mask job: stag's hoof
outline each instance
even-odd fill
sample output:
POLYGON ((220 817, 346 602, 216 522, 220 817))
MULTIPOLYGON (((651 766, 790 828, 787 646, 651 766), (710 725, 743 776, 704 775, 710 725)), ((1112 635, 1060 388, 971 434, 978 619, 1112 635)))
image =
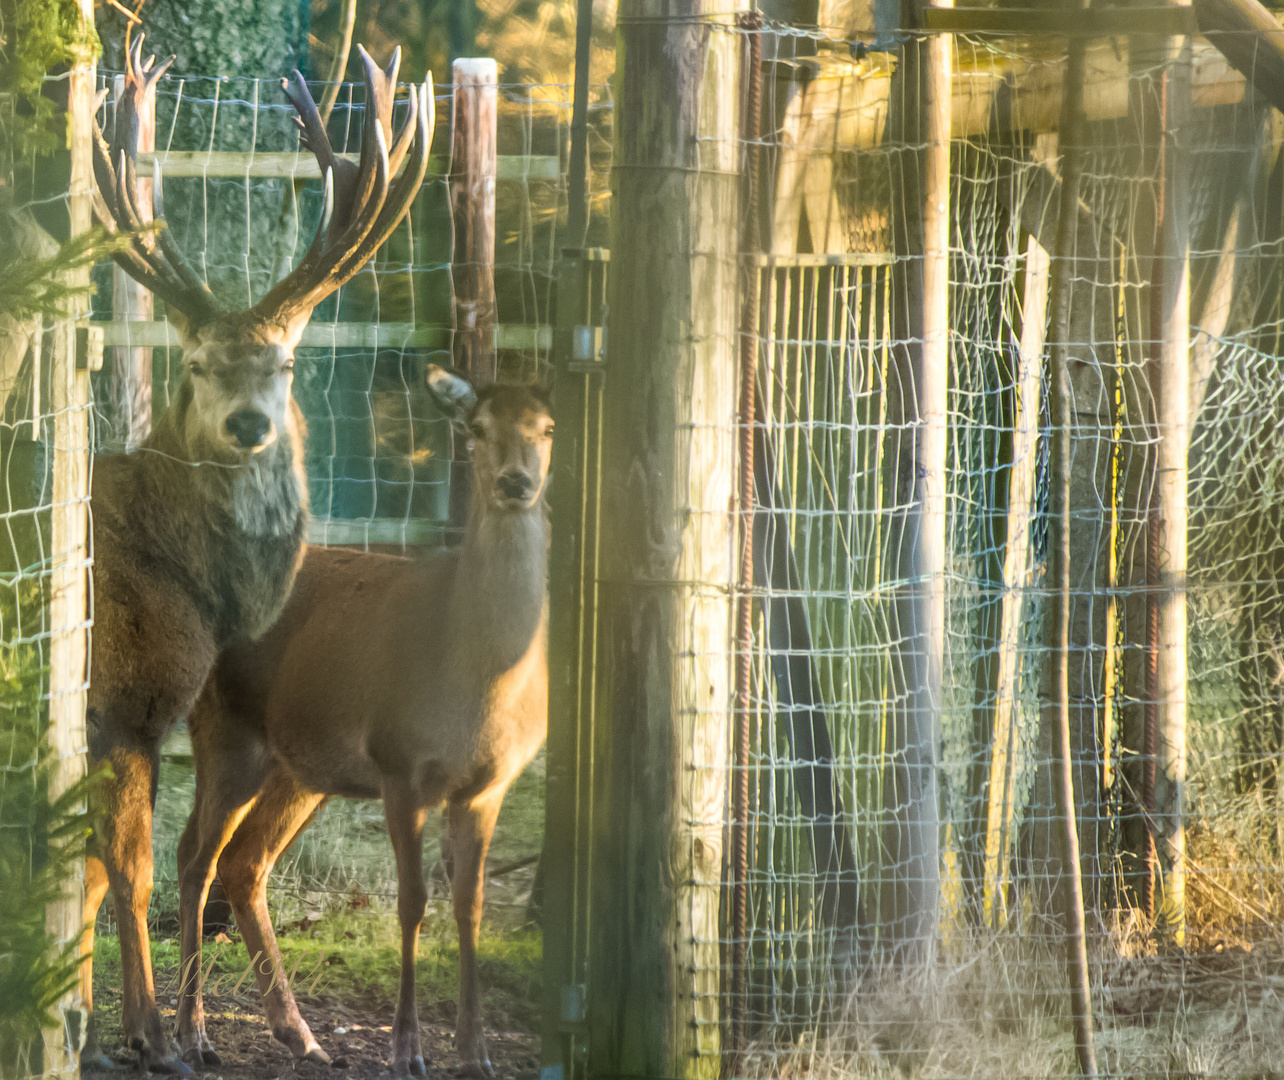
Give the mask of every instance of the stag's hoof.
POLYGON ((186 1049, 182 1055, 181 1060, 188 1065, 197 1070, 205 1066, 216 1066, 222 1063, 220 1055, 210 1046, 203 1046, 186 1049))
POLYGON ((332 1065, 332 1060, 328 1054, 318 1045, 314 1043, 302 1057, 305 1060, 327 1065, 332 1065))
POLYGON ((414 1056, 394 1063, 394 1073, 399 1079, 413 1076, 418 1077, 426 1076, 426 1067, 422 1055, 416 1053, 414 1056))
POLYGON ((295 1058, 327 1065, 331 1064, 331 1058, 320 1046, 305 1025, 302 1032, 293 1028, 285 1027, 274 1029, 273 1034, 276 1039, 288 1048, 295 1058))
POLYGON ((87 1048, 81 1053, 80 1060, 81 1070, 106 1071, 114 1072, 120 1070, 121 1066, 103 1053, 99 1048, 91 1049, 87 1048))
POLYGON ((140 1056, 140 1065, 143 1071, 166 1075, 194 1078, 198 1075, 187 1063, 177 1056, 168 1056, 162 1057, 149 1052, 145 1047, 139 1050, 140 1056))

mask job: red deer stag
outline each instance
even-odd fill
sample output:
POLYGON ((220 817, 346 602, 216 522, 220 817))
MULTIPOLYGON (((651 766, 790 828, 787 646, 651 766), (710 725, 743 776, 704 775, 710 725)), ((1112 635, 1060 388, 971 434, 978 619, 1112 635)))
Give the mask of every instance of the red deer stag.
MULTIPOLYGON (((303 553, 307 514, 302 421, 291 395, 293 353, 314 306, 355 274, 398 225, 423 182, 432 130, 430 85, 410 90, 408 120, 392 141, 391 122, 398 57, 382 72, 362 51, 368 102, 359 164, 335 156, 301 75, 284 85, 324 177, 324 212, 314 240, 300 264, 248 311, 221 310, 167 230, 143 231, 135 167, 140 109, 170 62, 141 61, 141 34, 133 42, 111 145, 96 128, 96 215, 111 232, 138 234, 131 246, 114 255, 129 274, 162 298, 182 343, 186 374, 175 401, 135 453, 99 460, 92 477, 94 626, 87 722, 91 763, 108 762, 111 772, 95 800, 93 850, 86 871, 86 926, 82 987, 87 1004, 92 1001, 92 922, 108 888, 113 894, 121 941, 124 1033, 147 1068, 187 1073, 164 1031, 154 998, 146 919, 152 884, 151 830, 160 741, 190 709, 223 646, 257 638, 275 622, 291 589, 303 553)), ((91 1018, 84 1061, 102 1065, 91 1018)), ((160 175, 154 185, 155 218, 163 219, 160 175)))
POLYGON ((546 399, 534 389, 499 384, 476 392, 466 379, 431 366, 428 385, 446 412, 466 425, 473 452, 473 499, 462 548, 419 559, 324 549, 309 550, 282 618, 258 645, 225 651, 189 720, 197 773, 196 803, 179 846, 180 908, 183 984, 178 1008, 179 1038, 188 1062, 215 1062, 204 1029, 199 983, 202 905, 217 868, 254 964, 273 1034, 298 1054, 323 1058, 288 988, 266 903, 266 878, 278 858, 328 795, 382 799, 396 860, 403 971, 393 1031, 393 1061, 397 1076, 424 1075, 413 982, 416 947, 426 901, 422 872, 422 830, 428 808, 446 804, 461 974, 456 1040, 466 1076, 492 1076, 481 1025, 476 949, 481 917, 485 857, 505 790, 539 749, 547 727, 546 582, 548 531, 543 497, 551 447, 552 421, 546 399))

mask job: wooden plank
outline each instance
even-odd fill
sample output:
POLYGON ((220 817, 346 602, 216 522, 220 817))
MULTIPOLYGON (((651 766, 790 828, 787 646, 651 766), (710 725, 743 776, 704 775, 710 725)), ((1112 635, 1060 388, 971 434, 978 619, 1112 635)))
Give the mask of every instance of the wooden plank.
MULTIPOLYGON (((320 180, 320 169, 313 155, 301 152, 166 151, 162 153, 140 152, 138 156, 139 175, 150 175, 156 163, 160 164, 165 178, 189 178, 193 177, 271 179, 320 180)), ((497 155, 495 179, 502 182, 560 182, 562 175, 560 159, 554 155, 497 155)), ((442 177, 448 174, 448 162, 440 156, 430 158, 429 176, 442 177)), ((356 162, 358 154, 341 154, 337 156, 356 162)))
MULTIPOLYGON (((152 350, 145 346, 116 346, 112 355, 105 415, 109 447, 114 450, 131 450, 139 445, 150 432, 152 407, 152 350)), ((127 274, 120 265, 113 263, 112 272, 113 319, 121 322, 150 321, 154 313, 153 297, 150 291, 127 274)), ((139 129, 137 145, 141 153, 154 150, 155 125, 155 96, 152 92, 143 99, 138 116, 139 129)), ((146 171, 140 170, 137 185, 140 217, 151 222, 153 181, 146 171)), ((122 101, 126 78, 120 73, 113 80, 114 101, 122 101)))
POLYGON ((1033 541, 1041 395, 1048 291, 1049 253, 1032 234, 1027 238, 1022 325, 1014 408, 1012 457, 1008 486, 1008 508, 994 690, 995 697, 987 801, 983 887, 983 914, 987 925, 999 930, 1007 921, 1007 890, 1015 804, 1015 760, 1017 752, 1017 700, 1020 644, 1027 589, 1032 585, 1033 541))
POLYGON ((924 12, 925 27, 932 31, 963 34, 1044 35, 1095 37, 1148 34, 1159 35, 1188 34, 1195 30, 1190 8, 1173 5, 1148 5, 1129 8, 1056 9, 1044 7, 1037 8, 925 7, 924 12))
MULTIPOLYGON (((90 489, 89 372, 77 366, 75 321, 65 318, 55 326, 50 379, 53 417, 52 470, 50 644, 48 753, 52 764, 48 776, 48 797, 58 799, 86 775, 86 719, 89 647, 89 493, 90 489)), ((86 42, 79 50, 67 77, 70 163, 68 208, 70 232, 75 237, 91 228, 92 132, 95 92, 95 55, 86 42)), ((57 1024, 44 1032, 44 1077, 79 1077, 79 1057, 87 1030, 86 1000, 81 982, 51 1006, 57 1024)), ((84 926, 83 865, 74 877, 62 884, 61 896, 46 909, 46 926, 58 948, 82 939, 84 926)), ((93 0, 78 0, 83 27, 93 28, 93 0)), ((79 289, 89 286, 88 268, 70 274, 68 284, 79 289)), ((78 304, 88 313, 87 295, 78 304)))
MULTIPOLYGON (((400 323, 321 323, 313 322, 303 331, 300 347, 329 348, 440 348, 448 344, 451 331, 449 327, 430 324, 400 323)), ((166 320, 137 322, 102 322, 93 324, 103 328, 105 345, 120 347, 180 347, 178 334, 166 320)), ((512 324, 501 324, 493 328, 494 349, 533 351, 550 349, 552 341, 552 327, 512 324)))

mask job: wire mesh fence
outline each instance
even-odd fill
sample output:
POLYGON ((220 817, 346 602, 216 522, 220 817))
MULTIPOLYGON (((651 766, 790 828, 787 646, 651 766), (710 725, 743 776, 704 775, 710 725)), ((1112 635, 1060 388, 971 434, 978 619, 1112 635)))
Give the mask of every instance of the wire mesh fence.
MULTIPOLYGON (((453 279, 458 272, 451 202, 450 127, 452 88, 438 85, 435 91, 439 130, 428 178, 405 222, 365 269, 317 309, 298 349, 294 390, 308 427, 306 460, 312 509, 311 543, 400 551, 436 547, 454 540, 460 521, 452 519, 451 480, 462 459, 449 423, 433 408, 423 380, 428 362, 451 364, 460 320, 453 279)), ((302 256, 321 211, 321 183, 310 154, 300 145, 290 106, 275 79, 166 77, 158 84, 154 152, 140 156, 140 177, 153 166, 163 179, 165 218, 176 239, 220 300, 231 306, 254 302, 302 256)), ((493 193, 495 320, 492 346, 501 378, 548 382, 560 221, 565 217, 570 86, 499 84, 497 90, 497 162, 493 193)), ((379 804, 335 801, 302 836, 272 875, 273 910, 281 925, 295 925, 324 911, 394 906, 397 885, 379 804)), ((106 331, 107 361, 94 381, 98 452, 126 450, 130 422, 114 384, 142 349, 154 415, 166 407, 183 377, 182 354, 160 311, 123 315, 116 291, 129 283, 104 263, 95 272, 94 316, 106 331)), ((491 860, 496 886, 486 900, 502 921, 524 921, 542 830, 539 762, 511 793, 491 860)), ((185 733, 179 730, 162 760, 156 822, 156 888, 150 921, 161 940, 177 931, 176 845, 192 803, 194 779, 185 733)), ((360 86, 342 86, 327 127, 335 153, 359 153, 364 106, 360 86)), ((601 142, 591 162, 591 185, 600 211, 591 225, 602 230, 603 147, 609 147, 610 97, 605 87, 594 87, 594 126, 601 142)), ((438 861, 430 884, 437 904, 446 896, 445 873, 438 861)), ((109 129, 115 99, 108 92, 99 119, 109 129)), ((110 92, 117 82, 108 70, 99 79, 110 92)))
POLYGON ((1178 764, 1175 750, 1153 742, 1158 689, 1146 665, 1163 648, 1151 618, 1159 557, 1172 538, 1156 536, 1161 380, 1157 294, 1177 260, 1160 246, 1164 185, 1184 182, 1165 161, 1156 117, 1178 66, 1142 37, 1089 45, 1082 191, 1074 250, 1055 252, 1064 148, 1056 145, 1064 46, 1028 36, 956 36, 953 47, 944 614, 933 827, 941 875, 930 922, 938 960, 921 984, 895 978, 900 863, 887 826, 908 808, 895 786, 896 708, 917 668, 898 616, 896 450, 898 321, 896 215, 906 213, 898 161, 918 148, 893 141, 898 109, 913 108, 887 54, 855 48, 850 34, 778 36, 777 43, 805 43, 811 74, 802 86, 777 62, 763 96, 779 104, 765 144, 776 186, 760 281, 757 496, 753 723, 751 771, 748 975, 741 1011, 750 1034, 740 1068, 765 1074, 1060 1075, 1076 1071, 1067 1012, 1057 891, 1062 872, 1047 615, 1052 484, 1045 345, 1049 256, 1070 258, 1069 698, 1071 743, 1100 1067, 1118 1075, 1234 1075, 1276 1067, 1283 1049, 1272 979, 1281 962, 1277 815, 1272 777, 1281 752, 1275 708, 1276 488, 1269 478, 1277 379, 1279 133, 1274 113, 1202 38, 1194 42, 1192 107, 1176 134, 1189 189, 1190 391, 1188 563, 1176 588, 1189 617, 1184 679, 1184 910, 1157 853, 1178 764), (843 844, 851 844, 860 900, 839 917, 843 844), (832 792, 833 824, 817 808, 817 792, 832 792))

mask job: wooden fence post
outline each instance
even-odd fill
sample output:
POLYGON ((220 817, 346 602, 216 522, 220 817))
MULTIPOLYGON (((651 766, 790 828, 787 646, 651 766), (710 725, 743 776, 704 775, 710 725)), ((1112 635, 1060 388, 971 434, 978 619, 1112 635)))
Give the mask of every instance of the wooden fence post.
POLYGON ((453 62, 452 142, 450 184, 454 237, 452 272, 455 328, 454 358, 457 368, 475 378, 494 380, 496 373, 494 334, 496 315, 494 280, 495 240, 495 190, 497 166, 497 63, 491 58, 460 58, 453 62))
POLYGON ((734 31, 737 3, 708 0, 622 0, 617 25, 620 60, 604 413, 597 711, 600 735, 596 750, 591 963, 588 997, 589 1073, 604 1076, 717 1078, 722 1068, 720 906, 730 738, 737 380, 740 37, 734 31))
MULTIPOLYGON (((119 346, 112 349, 108 411, 112 449, 133 450, 150 433, 152 404, 152 350, 148 347, 119 346)), ((113 263, 112 274, 113 300, 113 317, 117 322, 150 321, 154 315, 153 293, 132 279, 118 264, 113 263)), ((149 94, 144 98, 138 115, 139 127, 138 150, 144 152, 154 152, 155 122, 155 96, 149 94)), ((143 221, 151 221, 153 180, 140 171, 138 179, 139 211, 143 221)), ((113 101, 120 102, 124 91, 124 75, 116 75, 113 82, 113 101)))
MULTIPOLYGON (((56 326, 51 361, 51 404, 53 416, 51 558, 49 713, 48 747, 51 760, 47 794, 53 802, 85 776, 89 598, 88 551, 89 444, 89 365, 78 365, 77 324, 68 318, 56 326)), ((84 41, 68 76, 70 167, 68 210, 73 237, 90 229, 92 121, 95 95, 95 55, 84 41)), ((44 1034, 44 1077, 79 1077, 79 1056, 86 1034, 85 1004, 79 986, 58 1000, 53 1011, 59 1022, 44 1034)), ((79 940, 83 930, 83 865, 47 910, 46 925, 58 948, 79 940)), ((83 27, 93 27, 93 0, 79 0, 83 27)), ((77 271, 68 283, 76 288, 89 286, 89 269, 77 271)))
POLYGON ((1047 620, 1051 683, 1050 708, 1055 715, 1053 757, 1057 764, 1055 792, 1062 841, 1059 886, 1064 923, 1067 967, 1077 1058, 1082 1077, 1097 1076, 1088 965, 1072 747, 1070 686, 1071 632, 1071 505, 1073 409, 1070 374, 1071 295, 1077 248, 1078 210, 1084 139, 1083 108, 1086 60, 1084 39, 1072 38, 1064 82, 1062 122, 1060 131, 1062 184, 1056 244, 1051 269, 1051 327, 1049 355, 1050 392, 1049 397, 1051 503, 1048 573, 1051 594, 1047 620))
MULTIPOLYGON (((896 582, 892 618, 896 696, 884 786, 882 920, 891 958, 911 964, 928 962, 934 950, 940 890, 938 826, 937 753, 944 645, 945 482, 949 337, 948 303, 952 36, 928 35, 907 40, 895 79, 901 97, 889 107, 888 140, 896 143, 899 174, 893 177, 893 243, 895 252, 892 325, 895 357, 888 376, 888 484, 893 500, 887 579, 896 582)), ((907 27, 918 23, 913 2, 903 4, 907 27)))
POLYGON ((1180 135, 1188 129, 1191 87, 1191 38, 1175 36, 1167 41, 1167 111, 1163 141, 1163 208, 1156 267, 1159 272, 1158 362, 1153 383, 1158 424, 1157 524, 1159 535, 1157 575, 1156 692, 1159 726, 1157 782, 1155 788, 1155 844, 1161 890, 1155 912, 1157 928, 1166 941, 1179 947, 1184 943, 1184 790, 1186 762, 1187 602, 1187 486, 1189 445, 1190 299, 1188 153, 1180 135))

